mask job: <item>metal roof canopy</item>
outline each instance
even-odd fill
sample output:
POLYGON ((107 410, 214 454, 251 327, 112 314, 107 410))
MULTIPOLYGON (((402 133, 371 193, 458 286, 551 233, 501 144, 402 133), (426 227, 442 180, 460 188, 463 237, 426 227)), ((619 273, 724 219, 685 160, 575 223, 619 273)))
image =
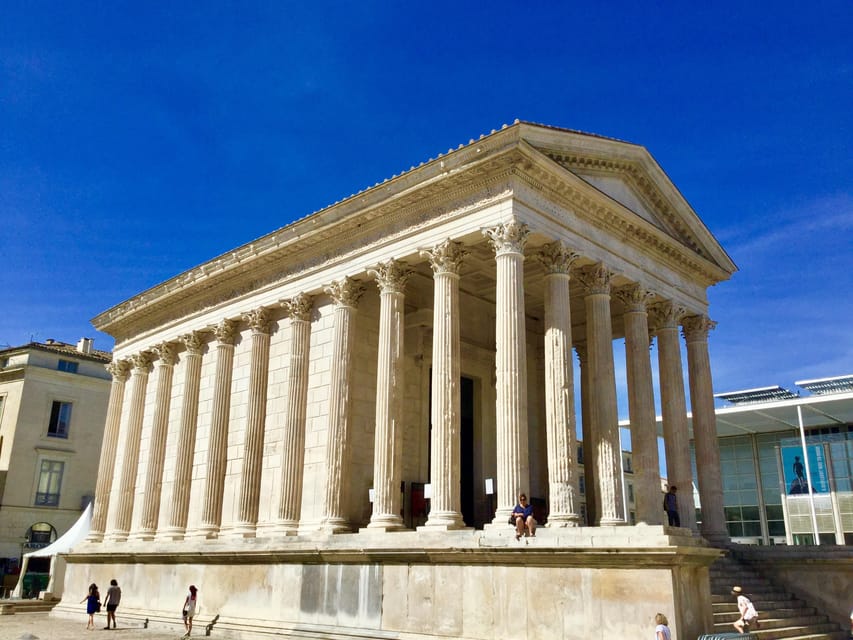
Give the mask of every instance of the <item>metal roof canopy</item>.
MULTIPOLYGON (((841 426, 847 424, 853 424, 853 391, 848 392, 795 397, 787 399, 720 408, 715 409, 717 436, 722 437, 798 430, 797 406, 802 408, 804 428, 841 426)), ((662 418, 657 415, 656 424, 658 434, 662 436, 662 418)), ((688 412, 688 422, 691 438, 693 433, 692 422, 692 414, 688 412)), ((619 426, 630 427, 630 420, 622 420, 619 426)))
POLYGON ((819 395, 853 391, 853 375, 846 375, 833 377, 795 382, 796 385, 810 392, 810 393, 819 395))
POLYGON ((714 398, 719 398, 727 401, 733 404, 751 404, 772 401, 790 399, 798 397, 798 395, 780 386, 772 386, 746 390, 714 394, 714 398))

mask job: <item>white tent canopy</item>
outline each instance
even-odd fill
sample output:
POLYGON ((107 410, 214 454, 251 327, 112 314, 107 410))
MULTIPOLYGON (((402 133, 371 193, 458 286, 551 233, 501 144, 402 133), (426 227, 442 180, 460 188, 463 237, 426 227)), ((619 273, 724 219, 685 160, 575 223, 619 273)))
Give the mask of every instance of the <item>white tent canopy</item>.
MULTIPOLYGON (((50 577, 46 592, 55 595, 54 586, 57 581, 57 574, 61 571, 64 575, 64 561, 58 564, 58 554, 67 553, 77 544, 86 538, 90 531, 93 508, 91 502, 72 527, 65 533, 50 545, 32 552, 24 554, 18 583, 12 593, 12 598, 20 598, 22 594, 24 577, 31 557, 52 557, 50 569, 50 577)), ((62 579, 57 582, 62 586, 62 579)))

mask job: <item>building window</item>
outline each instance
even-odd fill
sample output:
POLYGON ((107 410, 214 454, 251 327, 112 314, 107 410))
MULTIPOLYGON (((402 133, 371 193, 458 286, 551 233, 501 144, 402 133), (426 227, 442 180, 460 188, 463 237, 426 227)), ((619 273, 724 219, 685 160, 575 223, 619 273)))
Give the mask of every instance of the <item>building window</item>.
POLYGON ((35 502, 35 506, 58 506, 60 497, 60 491, 65 462, 52 460, 42 460, 41 465, 38 485, 35 502))
POLYGON ((578 477, 579 483, 579 493, 582 495, 586 494, 585 493, 585 477, 582 475, 578 477))
POLYGON ((71 416, 72 404, 67 402, 55 401, 52 404, 50 420, 48 430, 48 436, 62 438, 68 438, 71 416))
POLYGON ((584 464, 584 461, 583 448, 582 444, 578 444, 577 449, 577 463, 580 464, 584 464))
POLYGON ((77 373, 78 369, 78 363, 73 361, 63 360, 60 359, 58 363, 58 370, 71 373, 77 373))

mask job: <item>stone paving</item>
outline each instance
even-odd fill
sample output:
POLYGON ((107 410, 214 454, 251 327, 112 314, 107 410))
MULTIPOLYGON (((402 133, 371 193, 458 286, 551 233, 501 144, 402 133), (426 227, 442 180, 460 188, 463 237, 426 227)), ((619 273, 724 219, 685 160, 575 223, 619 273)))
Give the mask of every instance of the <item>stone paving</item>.
MULTIPOLYGON (((104 630, 105 619, 103 615, 96 616, 96 629, 86 630, 88 616, 82 611, 78 620, 52 616, 46 612, 37 613, 21 613, 0 616, 0 639, 7 640, 104 640, 110 638, 117 640, 176 640, 183 636, 183 629, 176 626, 175 632, 162 629, 145 629, 140 622, 134 621, 123 625, 120 616, 117 618, 118 628, 114 630, 104 630)), ((199 630, 198 637, 204 638, 204 627, 199 630)))

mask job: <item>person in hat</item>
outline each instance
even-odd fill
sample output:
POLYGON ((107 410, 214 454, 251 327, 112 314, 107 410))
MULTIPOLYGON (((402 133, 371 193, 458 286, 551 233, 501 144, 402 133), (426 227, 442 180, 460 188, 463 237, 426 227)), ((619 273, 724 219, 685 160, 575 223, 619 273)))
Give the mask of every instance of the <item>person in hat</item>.
POLYGON ((737 604, 740 614, 740 618, 733 623, 734 628, 741 634, 746 633, 751 625, 759 628, 758 614, 752 602, 743 592, 741 586, 734 586, 731 593, 737 597, 737 604))

